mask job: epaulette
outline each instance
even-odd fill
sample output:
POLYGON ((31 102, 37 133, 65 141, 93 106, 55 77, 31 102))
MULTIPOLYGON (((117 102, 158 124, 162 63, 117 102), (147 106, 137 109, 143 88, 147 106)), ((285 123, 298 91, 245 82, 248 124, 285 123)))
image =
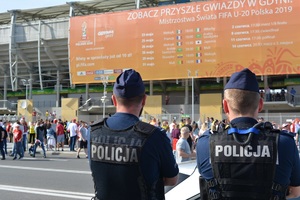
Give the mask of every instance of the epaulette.
POLYGON ((156 129, 158 128, 148 123, 142 122, 143 121, 138 121, 135 126, 135 130, 142 133, 146 134, 150 134, 156 129))
POLYGON ((285 131, 280 131, 280 134, 283 135, 290 136, 288 137, 294 138, 295 137, 295 133, 294 133, 287 131, 283 130, 285 131))
POLYGON ((210 133, 213 134, 227 134, 228 130, 230 127, 231 126, 227 124, 223 129, 219 129, 216 131, 214 131, 210 130, 210 133))
POLYGON ((104 120, 106 119, 102 119, 98 121, 97 121, 92 124, 91 125, 91 130, 97 129, 99 126, 103 126, 104 124, 104 120))
POLYGON ((271 133, 275 133, 279 134, 281 131, 278 129, 274 129, 272 123, 271 123, 267 121, 268 122, 261 122, 256 125, 260 125, 259 124, 261 125, 257 127, 262 131, 264 131, 265 134, 271 133))

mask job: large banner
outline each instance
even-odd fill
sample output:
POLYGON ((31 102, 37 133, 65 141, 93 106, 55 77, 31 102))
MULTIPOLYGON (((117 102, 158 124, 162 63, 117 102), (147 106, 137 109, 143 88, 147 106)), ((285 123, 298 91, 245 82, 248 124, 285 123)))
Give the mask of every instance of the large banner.
POLYGON ((118 74, 126 69, 133 68, 140 72, 144 80, 159 80, 189 78, 222 77, 226 76, 245 67, 252 69, 258 75, 273 75, 300 74, 300 14, 300 0, 217 0, 206 2, 198 2, 126 11, 127 12, 108 13, 70 18, 70 67, 72 84, 91 83, 98 83, 104 80, 113 81, 118 74))

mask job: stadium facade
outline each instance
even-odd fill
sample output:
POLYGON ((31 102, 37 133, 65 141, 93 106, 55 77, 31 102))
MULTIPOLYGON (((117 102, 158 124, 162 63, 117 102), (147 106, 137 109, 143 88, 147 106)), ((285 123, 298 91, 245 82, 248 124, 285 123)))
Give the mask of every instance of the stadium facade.
MULTIPOLYGON (((13 120, 23 115, 30 119, 35 109, 43 118, 46 110, 53 111, 64 120, 69 120, 72 115, 86 121, 96 120, 114 112, 114 108, 109 100, 113 83, 84 84, 72 85, 70 78, 70 57, 69 53, 70 25, 70 18, 92 14, 113 12, 155 7, 172 3, 184 3, 188 1, 165 1, 143 0, 138 1, 130 0, 97 0, 99 1, 75 2, 69 2, 65 4, 49 7, 25 10, 11 10, 5 13, 0 13, 0 68, 2 72, 0 76, 0 84, 2 100, 0 105, 3 118, 13 120), (76 103, 66 110, 62 109, 75 99, 76 103), (63 114, 70 111, 71 115, 63 114)), ((144 117, 147 121, 152 117, 156 117, 162 120, 180 119, 182 117, 192 117, 195 121, 209 117, 222 118, 221 100, 223 86, 229 77, 199 78, 193 76, 193 71, 187 79, 149 80, 145 81, 150 102, 159 102, 156 109, 152 109, 153 105, 146 106, 144 117)), ((299 74, 286 74, 284 75, 262 75, 258 77, 262 91, 269 86, 275 94, 283 89, 285 93, 285 99, 276 99, 266 102, 262 115, 267 119, 274 120, 280 123, 288 119, 297 117, 300 109, 300 97, 296 95, 295 101, 291 103, 291 96, 289 92, 293 86, 300 93, 299 74), (283 113, 279 119, 277 113, 283 113), (276 113, 273 118, 271 113, 276 113)))

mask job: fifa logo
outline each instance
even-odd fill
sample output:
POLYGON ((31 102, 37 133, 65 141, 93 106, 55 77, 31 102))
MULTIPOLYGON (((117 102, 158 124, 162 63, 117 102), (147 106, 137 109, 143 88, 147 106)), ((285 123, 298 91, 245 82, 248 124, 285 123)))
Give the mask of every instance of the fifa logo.
POLYGON ((85 22, 83 22, 81 26, 81 33, 82 31, 81 35, 82 33, 82 38, 83 40, 87 39, 87 23, 85 22))

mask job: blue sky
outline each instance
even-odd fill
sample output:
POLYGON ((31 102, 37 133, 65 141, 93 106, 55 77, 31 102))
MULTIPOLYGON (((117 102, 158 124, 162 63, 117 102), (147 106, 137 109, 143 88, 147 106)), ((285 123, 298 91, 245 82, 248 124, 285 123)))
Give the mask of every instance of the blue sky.
POLYGON ((82 0, 6 0, 2 0, 0 8, 0 13, 7 12, 7 10, 22 9, 29 9, 43 7, 59 5, 64 4, 67 2, 78 1, 84 1, 82 0))

